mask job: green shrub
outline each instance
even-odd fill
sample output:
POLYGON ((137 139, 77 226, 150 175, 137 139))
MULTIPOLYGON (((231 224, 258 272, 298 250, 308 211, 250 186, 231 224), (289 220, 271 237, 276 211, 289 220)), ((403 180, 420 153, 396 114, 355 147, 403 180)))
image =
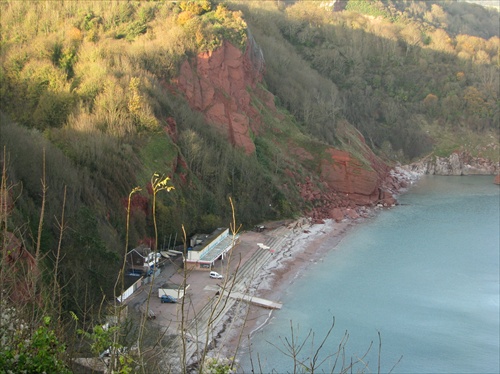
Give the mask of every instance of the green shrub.
POLYGON ((368 15, 375 17, 379 17, 379 16, 387 18, 391 15, 386 11, 377 6, 376 2, 369 0, 359 0, 351 1, 353 0, 347 2, 346 10, 360 13, 368 15))
POLYGON ((224 5, 219 4, 216 9, 204 12, 196 13, 186 10, 178 16, 177 20, 178 24, 182 25, 195 41, 198 51, 211 51, 221 46, 223 41, 226 40, 243 50, 246 46, 247 30, 247 26, 240 11, 229 11, 224 5))
POLYGON ((188 12, 194 15, 200 15, 205 13, 211 10, 212 8, 212 4, 210 0, 187 0, 185 1, 181 1, 179 4, 180 9, 185 12, 188 12))
POLYGON ((46 91, 41 96, 34 112, 33 113, 33 121, 34 127, 43 130, 52 127, 61 127, 66 121, 74 106, 75 100, 74 96, 72 94, 63 92, 56 92, 46 91))
POLYGON ((0 366, 3 372, 8 373, 12 372, 17 373, 71 373, 62 359, 66 349, 65 345, 60 342, 55 333, 54 329, 50 328, 51 317, 45 317, 42 324, 30 335, 28 326, 22 321, 17 318, 15 313, 9 314, 6 307, 2 305, 2 323, 0 327, 2 331, 2 336, 0 348, 0 366), (7 324, 12 324, 13 328, 11 330, 7 324), (4 319, 7 315, 10 320, 8 321, 4 319))

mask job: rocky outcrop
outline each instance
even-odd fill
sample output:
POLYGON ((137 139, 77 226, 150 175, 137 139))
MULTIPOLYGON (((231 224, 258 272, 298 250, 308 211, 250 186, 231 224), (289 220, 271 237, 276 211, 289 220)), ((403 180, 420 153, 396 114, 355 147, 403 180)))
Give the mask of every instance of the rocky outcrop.
POLYGON ((357 159, 352 157, 350 153, 334 149, 326 150, 330 157, 322 161, 321 166, 321 177, 331 188, 343 193, 358 205, 367 205, 376 202, 379 198, 379 189, 381 176, 386 174, 389 168, 383 167, 384 170, 378 170, 368 165, 364 165, 357 159))
POLYGON ((339 12, 345 10, 348 2, 347 0, 336 0, 334 5, 333 10, 335 12, 339 12))
POLYGON ((320 7, 322 7, 333 11, 334 12, 339 12, 345 10, 346 7, 348 2, 347 0, 332 0, 328 1, 325 1, 321 3, 320 7))
POLYGON ((255 146, 251 138, 251 134, 259 134, 261 122, 260 113, 251 103, 250 88, 269 109, 275 110, 273 94, 259 88, 257 84, 261 81, 264 70, 264 62, 261 50, 249 35, 248 47, 244 53, 228 42, 224 42, 222 46, 216 50, 199 54, 194 60, 186 61, 182 64, 177 82, 177 87, 185 96, 193 109, 203 113, 207 121, 218 128, 226 135, 233 145, 244 148, 246 153, 251 155, 255 150, 255 146))
POLYGON ((321 161, 320 172, 321 179, 325 181, 330 188, 341 193, 345 194, 348 199, 358 205, 372 205, 380 203, 389 206, 396 204, 389 187, 397 183, 393 181, 393 177, 389 173, 390 169, 385 163, 376 156, 366 144, 363 136, 359 132, 346 122, 337 124, 339 136, 346 140, 347 143, 351 145, 358 156, 354 157, 352 153, 332 148, 326 150, 327 156, 321 161))
POLYGON ((366 218, 372 215, 373 212, 372 207, 391 207, 397 204, 396 196, 409 187, 421 176, 417 173, 400 167, 396 167, 391 169, 385 176, 384 180, 379 184, 375 184, 374 187, 378 192, 378 198, 370 200, 365 197, 359 198, 358 193, 350 194, 337 191, 329 186, 325 182, 324 189, 320 189, 317 184, 313 183, 308 179, 300 185, 301 191, 301 196, 305 201, 310 203, 314 207, 305 214, 311 218, 313 223, 320 223, 327 219, 333 219, 338 222, 348 219, 352 220, 362 217, 366 218), (367 204, 359 205, 360 202, 368 202, 367 204))
POLYGON ((480 157, 473 157, 467 152, 455 152, 447 157, 428 157, 418 162, 411 165, 411 170, 424 174, 437 175, 459 176, 462 175, 494 175, 500 173, 500 167, 499 163, 480 157))

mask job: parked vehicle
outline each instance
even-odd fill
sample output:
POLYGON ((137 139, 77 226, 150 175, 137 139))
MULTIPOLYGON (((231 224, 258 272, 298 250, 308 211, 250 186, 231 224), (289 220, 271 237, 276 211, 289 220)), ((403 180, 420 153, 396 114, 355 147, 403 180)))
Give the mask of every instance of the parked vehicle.
POLYGON ((214 271, 211 271, 210 274, 210 278, 217 279, 223 279, 223 276, 220 274, 214 271))
POLYGON ((177 303, 177 299, 169 295, 162 295, 160 299, 161 301, 161 303, 177 303))
POLYGON ((132 269, 126 274, 130 276, 135 276, 139 277, 143 275, 143 271, 141 270, 136 269, 132 269))

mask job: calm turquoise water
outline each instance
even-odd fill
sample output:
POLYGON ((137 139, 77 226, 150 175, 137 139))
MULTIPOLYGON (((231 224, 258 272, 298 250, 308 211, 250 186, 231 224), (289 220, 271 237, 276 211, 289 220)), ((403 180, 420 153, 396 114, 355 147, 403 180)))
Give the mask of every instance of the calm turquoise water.
MULTIPOLYGON (((378 372, 378 331, 382 339, 381 372, 388 372, 402 355, 402 359, 392 373, 499 373, 499 244, 500 211, 499 186, 492 184, 492 176, 450 177, 425 176, 409 192, 400 198, 400 206, 380 213, 376 218, 354 228, 336 249, 328 254, 323 261, 313 266, 295 282, 283 299, 284 309, 274 312, 271 322, 253 336, 252 355, 254 362, 259 354, 263 372, 292 372, 291 361, 269 343, 273 343, 283 349, 280 339, 291 338, 290 322, 294 327, 295 336, 304 337, 311 328, 315 333, 316 347, 335 316, 335 327, 323 351, 323 357, 335 351, 346 330, 350 335, 345 349, 347 358, 362 356, 373 340, 374 346, 364 361, 369 361, 367 372, 378 372)), ((311 345, 306 343, 300 357, 311 356, 311 345)), ((242 371, 250 372, 248 357, 242 360, 242 371)), ((331 363, 327 362, 320 367, 320 372, 329 372, 331 363)))

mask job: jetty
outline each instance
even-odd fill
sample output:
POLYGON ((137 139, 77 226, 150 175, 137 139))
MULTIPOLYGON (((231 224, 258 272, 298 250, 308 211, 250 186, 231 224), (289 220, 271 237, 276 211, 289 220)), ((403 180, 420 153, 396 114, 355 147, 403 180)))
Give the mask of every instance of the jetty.
POLYGON ((241 292, 235 291, 230 292, 223 290, 219 287, 208 285, 203 289, 210 291, 221 292, 226 296, 238 300, 245 301, 257 306, 263 307, 269 309, 281 309, 282 305, 281 303, 249 295, 241 292))

